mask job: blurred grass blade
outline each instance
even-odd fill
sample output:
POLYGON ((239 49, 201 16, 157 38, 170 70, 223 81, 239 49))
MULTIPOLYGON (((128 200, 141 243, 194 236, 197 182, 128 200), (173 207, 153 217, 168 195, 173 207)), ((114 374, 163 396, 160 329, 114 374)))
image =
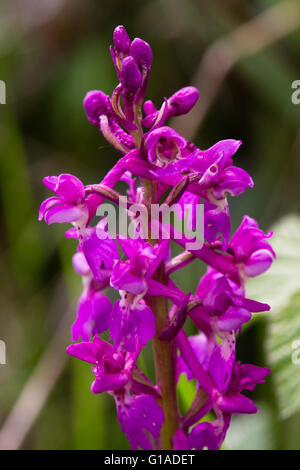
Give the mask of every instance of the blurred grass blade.
POLYGON ((42 247, 37 219, 38 209, 34 204, 32 187, 21 137, 14 118, 8 111, 5 115, 5 117, 1 124, 0 159, 0 172, 1 192, 7 240, 11 256, 14 273, 20 283, 26 284, 37 280, 40 269, 44 263, 44 253, 42 247))

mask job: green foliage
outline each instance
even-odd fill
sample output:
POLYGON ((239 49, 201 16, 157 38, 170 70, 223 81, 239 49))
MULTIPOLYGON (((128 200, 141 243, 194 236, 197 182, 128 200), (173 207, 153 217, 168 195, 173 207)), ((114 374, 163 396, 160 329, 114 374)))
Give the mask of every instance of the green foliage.
POLYGON ((274 234, 272 241, 272 245, 277 255, 277 259, 270 270, 259 278, 253 279, 248 283, 247 296, 267 302, 271 305, 271 310, 268 314, 268 323, 266 339, 266 351, 271 368, 275 394, 278 399, 278 410, 281 418, 288 418, 300 408, 300 369, 299 365, 300 327, 300 217, 296 215, 289 215, 280 220, 273 228, 274 234))
POLYGON ((229 430, 224 443, 224 449, 231 450, 239 449, 240 450, 270 450, 274 449, 275 437, 272 414, 270 410, 262 403, 258 403, 259 410, 257 414, 251 415, 234 416, 229 430))

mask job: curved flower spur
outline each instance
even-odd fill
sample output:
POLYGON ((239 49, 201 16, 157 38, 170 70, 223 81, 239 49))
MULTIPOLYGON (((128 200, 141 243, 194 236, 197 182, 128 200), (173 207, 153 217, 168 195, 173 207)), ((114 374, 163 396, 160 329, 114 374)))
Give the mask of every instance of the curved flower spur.
MULTIPOLYGON (((264 234, 255 220, 245 216, 241 225, 231 238, 228 196, 236 196, 253 187, 253 181, 246 171, 234 165, 233 158, 242 142, 230 139, 221 141, 206 150, 201 150, 167 125, 168 118, 188 113, 198 99, 198 91, 193 87, 186 87, 176 92, 158 108, 149 100, 144 102, 152 60, 151 47, 139 37, 131 41, 124 27, 119 25, 114 32, 111 53, 119 82, 111 97, 98 90, 88 92, 83 102, 88 119, 122 156, 100 183, 85 186, 78 178, 69 174, 45 177, 44 184, 56 194, 42 203, 39 218, 49 223, 70 223, 74 226, 65 234, 78 240, 78 247, 73 259, 74 270, 82 277, 84 289, 78 304, 78 313, 72 329, 73 341, 79 341, 66 348, 69 354, 91 364, 95 378, 91 389, 94 394, 107 392, 115 399, 118 419, 133 449, 218 449, 223 442, 233 414, 255 413, 257 409, 252 400, 242 393, 246 390, 253 390, 269 373, 268 368, 242 363, 236 359, 236 339, 244 323, 249 321, 253 313, 269 310, 269 306, 246 298, 245 287, 248 277, 257 276, 269 268, 275 255, 267 240, 272 234, 264 234), (134 204, 141 209, 150 209, 151 205, 165 203, 169 208, 176 203, 184 219, 186 202, 194 208, 204 200, 204 242, 200 248, 186 249, 188 238, 183 232, 179 238, 171 229, 169 240, 162 237, 166 227, 161 220, 155 240, 151 235, 149 211, 143 227, 129 205, 134 204), (105 217, 96 228, 90 224, 97 210, 106 201, 121 203, 125 199, 114 188, 119 180, 128 185, 125 209, 133 227, 134 239, 121 235, 109 236, 105 217), (183 293, 169 276, 199 257, 207 266, 207 272, 200 280, 196 292, 183 293), (180 374, 186 374, 187 380, 196 379, 197 385, 195 399, 185 416, 180 416, 176 393, 177 382, 180 374), (151 382, 136 362, 142 349, 152 340, 157 384, 151 382), (200 332, 188 338, 183 328, 188 316, 200 332), (113 306, 104 292, 110 286, 119 292, 120 298, 113 306), (171 259, 170 238, 182 247, 182 253, 171 259), (105 341, 98 335, 108 330, 111 343, 105 341), (213 411, 214 419, 206 421, 204 416, 213 411)), ((188 219, 191 226, 195 225, 196 210, 188 219)))

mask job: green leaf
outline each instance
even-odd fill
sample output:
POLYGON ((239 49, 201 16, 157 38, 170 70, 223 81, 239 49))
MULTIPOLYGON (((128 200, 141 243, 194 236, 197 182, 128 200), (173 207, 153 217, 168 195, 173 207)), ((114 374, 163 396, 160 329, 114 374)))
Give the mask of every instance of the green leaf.
POLYGON ((181 374, 178 384, 177 389, 178 398, 180 407, 182 414, 184 414, 189 410, 190 406, 191 406, 196 394, 196 384, 194 380, 192 381, 187 380, 185 374, 181 374))
POLYGON ((271 367, 272 375, 275 387, 275 393, 277 397, 280 417, 284 419, 292 415, 296 410, 300 409, 300 367, 297 365, 300 345, 300 237, 300 217, 296 215, 290 215, 285 217, 273 227, 274 236, 271 242, 277 255, 277 259, 270 270, 258 278, 252 279, 248 282, 247 296, 256 300, 269 303, 272 311, 267 312, 268 325, 265 345, 268 361, 271 367))
POLYGON ((300 291, 293 296, 288 306, 282 309, 272 320, 269 325, 267 337, 267 352, 272 372, 275 392, 278 399, 280 417, 284 419, 289 417, 296 411, 300 409, 300 363, 299 359, 300 355, 300 291))
POLYGON ((224 448, 228 450, 272 450, 275 446, 275 440, 272 414, 268 408, 262 404, 259 404, 257 414, 251 415, 234 416, 226 437, 224 444, 224 448))
POLYGON ((300 290, 300 217, 296 215, 287 215, 271 228, 274 234, 270 242, 277 256, 277 260, 275 260, 271 268, 264 274, 255 278, 249 279, 247 286, 247 297, 262 302, 270 303, 271 308, 271 312, 267 312, 268 317, 277 315, 281 310, 289 305, 291 297, 300 290))

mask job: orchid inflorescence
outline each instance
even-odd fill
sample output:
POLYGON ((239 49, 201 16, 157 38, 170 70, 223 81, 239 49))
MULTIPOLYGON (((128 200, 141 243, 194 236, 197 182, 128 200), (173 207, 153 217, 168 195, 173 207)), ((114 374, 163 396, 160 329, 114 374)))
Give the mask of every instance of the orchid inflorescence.
MULTIPOLYGON (((257 276, 269 268, 275 255, 267 240, 273 233, 264 234, 254 219, 247 216, 230 239, 230 220, 227 196, 238 196, 254 183, 247 172, 233 165, 232 158, 242 143, 236 140, 222 140, 207 150, 201 150, 165 124, 169 118, 188 113, 198 100, 198 91, 193 87, 183 88, 164 101, 159 110, 152 101, 144 101, 152 60, 150 45, 138 38, 131 41, 124 27, 119 25, 114 31, 111 55, 120 82, 110 97, 98 90, 89 91, 84 100, 84 107, 89 121, 99 129, 105 138, 122 156, 99 184, 85 186, 78 178, 70 174, 45 177, 44 184, 56 194, 42 202, 39 218, 49 223, 70 223, 74 226, 66 232, 66 237, 78 239, 77 253, 73 257, 74 270, 82 277, 84 288, 79 300, 77 316, 72 328, 73 343, 67 349, 68 354, 90 363, 95 377, 91 390, 96 394, 107 392, 114 398, 121 427, 133 449, 218 449, 223 442, 233 414, 255 413, 257 409, 252 400, 241 392, 252 390, 269 374, 269 369, 236 361, 236 337, 245 323, 251 320, 252 313, 270 310, 268 305, 249 299, 244 295, 247 278, 257 276), (159 230, 155 240, 151 235, 150 220, 143 229, 127 204, 126 210, 136 229, 136 237, 109 236, 105 217, 94 227, 92 221, 99 207, 107 200, 114 203, 123 200, 115 187, 119 180, 126 184, 128 201, 142 208, 150 208, 152 204, 178 205, 185 217, 185 203, 195 207, 203 201, 203 221, 204 241, 200 247, 186 249, 188 238, 183 233, 178 237, 169 229, 169 238, 164 237, 164 222, 158 221, 159 230), (207 271, 200 280, 195 293, 184 293, 172 279, 171 275, 197 259, 207 264, 207 271), (197 384, 194 401, 185 415, 180 417, 176 389, 181 374, 186 374, 186 380, 195 380, 197 384), (151 339, 156 372, 156 385, 143 372, 138 360, 142 350, 151 339), (188 338, 184 327, 188 317, 200 332, 188 338), (121 297, 113 305, 104 292, 110 285, 121 297), (171 243, 180 244, 182 252, 171 259, 171 243), (109 331, 109 342, 100 337, 105 330, 109 331)), ((197 213, 192 211, 189 224, 195 226, 197 213)))

